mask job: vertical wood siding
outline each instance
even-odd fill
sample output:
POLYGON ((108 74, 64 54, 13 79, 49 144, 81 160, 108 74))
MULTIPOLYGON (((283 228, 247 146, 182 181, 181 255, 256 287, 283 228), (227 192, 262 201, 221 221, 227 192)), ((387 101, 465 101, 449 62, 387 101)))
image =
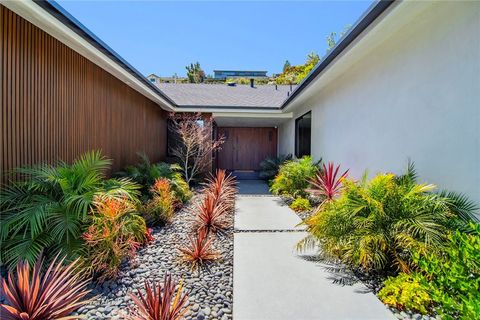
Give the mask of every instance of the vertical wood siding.
POLYGON ((60 159, 70 162, 83 152, 94 149, 101 149, 104 155, 114 160, 112 169, 117 170, 126 165, 137 161, 136 151, 144 151, 154 161, 164 159, 166 151, 166 113, 156 104, 57 40, 6 8, 0 5, 0 72, 1 128, 0 132, 2 181, 5 182, 4 173, 17 166, 36 164, 45 162, 52 163, 60 159))

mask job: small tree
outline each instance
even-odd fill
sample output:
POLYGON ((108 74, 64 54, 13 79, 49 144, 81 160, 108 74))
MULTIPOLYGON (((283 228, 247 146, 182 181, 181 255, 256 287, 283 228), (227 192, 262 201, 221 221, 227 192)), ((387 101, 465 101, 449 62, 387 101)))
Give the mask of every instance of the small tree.
POLYGON ((204 70, 203 70, 198 62, 194 63, 189 64, 191 65, 186 66, 187 74, 188 79, 190 83, 203 83, 206 77, 204 70))
POLYGON ((214 138, 212 132, 212 127, 213 119, 210 117, 202 117, 200 113, 193 114, 185 113, 173 113, 170 115, 169 130, 175 135, 173 143, 170 147, 171 154, 177 159, 179 164, 182 169, 182 174, 189 185, 195 178, 204 173, 211 168, 212 160, 212 153, 220 148, 224 141, 224 137, 214 138))
POLYGON ((291 66, 291 62, 290 64, 289 60, 286 60, 283 67, 283 72, 286 72, 291 66))

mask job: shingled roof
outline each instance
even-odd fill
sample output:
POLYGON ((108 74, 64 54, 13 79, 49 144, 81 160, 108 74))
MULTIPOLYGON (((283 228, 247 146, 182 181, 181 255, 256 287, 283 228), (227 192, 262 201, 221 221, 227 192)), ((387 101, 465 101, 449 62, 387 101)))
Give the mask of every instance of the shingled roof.
POLYGON ((158 83, 157 87, 177 105, 181 107, 214 107, 263 108, 279 108, 283 102, 287 99, 290 86, 284 85, 258 85, 252 88, 248 85, 243 85, 229 86, 225 84, 192 84, 158 83))

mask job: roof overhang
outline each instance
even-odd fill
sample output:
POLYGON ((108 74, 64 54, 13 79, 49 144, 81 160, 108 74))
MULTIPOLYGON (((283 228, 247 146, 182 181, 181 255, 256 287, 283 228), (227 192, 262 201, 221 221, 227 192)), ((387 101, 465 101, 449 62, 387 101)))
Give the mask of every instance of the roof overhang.
POLYGON ((212 115, 216 122, 218 126, 223 127, 276 127, 293 117, 293 113, 282 113, 278 109, 276 113, 248 112, 213 112, 212 115))
POLYGON ((10 1, 0 0, 0 3, 20 16, 49 34, 72 49, 114 76, 129 86, 149 99, 157 103, 161 108, 171 111, 175 111, 175 104, 157 88, 152 84, 138 71, 122 58, 54 1, 36 1, 24 0, 10 1))

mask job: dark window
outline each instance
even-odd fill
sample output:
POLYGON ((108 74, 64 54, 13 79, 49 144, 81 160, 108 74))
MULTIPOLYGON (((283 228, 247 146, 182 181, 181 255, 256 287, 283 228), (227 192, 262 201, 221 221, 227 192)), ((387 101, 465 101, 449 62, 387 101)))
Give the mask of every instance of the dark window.
POLYGON ((296 119, 295 124, 295 154, 298 159, 306 155, 311 155, 311 112, 309 112, 296 119))

